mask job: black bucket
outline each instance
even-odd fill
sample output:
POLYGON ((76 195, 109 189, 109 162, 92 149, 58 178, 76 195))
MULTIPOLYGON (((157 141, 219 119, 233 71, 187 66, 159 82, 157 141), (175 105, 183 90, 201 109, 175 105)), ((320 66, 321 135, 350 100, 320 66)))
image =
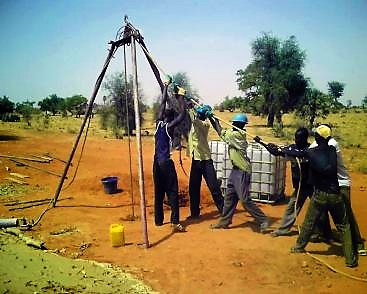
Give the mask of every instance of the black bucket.
POLYGON ((111 177, 106 177, 101 180, 104 187, 104 190, 106 194, 113 194, 117 192, 117 187, 118 177, 114 176, 109 176, 111 177))

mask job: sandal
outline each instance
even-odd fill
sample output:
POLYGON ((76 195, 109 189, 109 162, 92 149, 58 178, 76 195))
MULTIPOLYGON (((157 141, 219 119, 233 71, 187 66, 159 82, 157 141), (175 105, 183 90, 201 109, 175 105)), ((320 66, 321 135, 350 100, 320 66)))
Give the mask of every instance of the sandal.
POLYGON ((367 256, 367 250, 365 249, 358 249, 358 255, 363 256, 367 256))
POLYGON ((172 224, 173 230, 173 232, 186 232, 186 231, 185 227, 180 224, 172 224))

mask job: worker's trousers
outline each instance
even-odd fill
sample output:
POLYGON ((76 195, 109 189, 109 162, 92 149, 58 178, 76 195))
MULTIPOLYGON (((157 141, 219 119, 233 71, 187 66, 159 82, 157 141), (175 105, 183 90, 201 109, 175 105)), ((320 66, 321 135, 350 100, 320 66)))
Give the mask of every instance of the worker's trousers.
POLYGON ((241 170, 237 168, 233 168, 228 179, 227 189, 226 193, 224 197, 224 203, 222 215, 220 219, 219 224, 226 226, 232 223, 232 218, 236 209, 238 201, 240 201, 243 206, 248 212, 252 217, 254 217, 258 224, 264 224, 269 221, 266 216, 258 206, 254 202, 250 197, 249 188, 250 190, 250 180, 251 176, 250 173, 241 170))
POLYGON ((155 225, 162 225, 164 220, 163 202, 164 200, 165 194, 167 194, 169 202, 171 209, 171 223, 175 224, 179 224, 179 210, 178 187, 178 182, 177 175, 174 164, 173 160, 161 161, 154 160, 153 167, 153 174, 155 190, 155 200, 154 204, 155 210, 155 225))
POLYGON ((365 248, 364 245, 364 241, 361 235, 358 224, 355 217, 351 206, 350 187, 348 186, 341 186, 340 189, 340 194, 342 195, 346 209, 346 212, 348 220, 350 224, 351 231, 353 244, 355 250, 360 250, 365 248))
POLYGON ((280 233, 287 234, 285 233, 291 232, 290 231, 296 220, 296 216, 298 215, 304 204, 307 198, 307 197, 311 197, 313 193, 313 187, 307 187, 305 188, 301 187, 299 192, 298 199, 297 198, 297 190, 295 190, 290 198, 286 209, 282 218, 281 223, 279 227, 276 231, 280 233), (295 206, 296 204, 296 208, 295 210, 295 206))
POLYGON ((208 160, 194 160, 193 158, 191 166, 189 185, 190 204, 190 208, 191 216, 196 217, 200 215, 200 191, 201 187, 202 177, 204 177, 206 183, 211 193, 214 202, 217 208, 220 213, 222 212, 224 199, 223 198, 219 183, 217 178, 212 159, 208 160))
POLYGON ((297 241, 295 248, 305 248, 311 236, 314 227, 321 214, 324 213, 330 212, 336 227, 342 236, 344 254, 347 265, 353 265, 357 264, 357 258, 353 246, 350 225, 346 213, 345 205, 341 194, 334 194, 321 191, 316 191, 312 198, 303 223, 300 234, 297 241))

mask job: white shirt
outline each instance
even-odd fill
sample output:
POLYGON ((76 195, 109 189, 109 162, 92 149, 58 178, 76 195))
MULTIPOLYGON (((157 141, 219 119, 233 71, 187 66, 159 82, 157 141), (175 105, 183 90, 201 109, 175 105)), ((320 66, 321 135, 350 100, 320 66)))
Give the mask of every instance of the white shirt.
MULTIPOLYGON (((328 140, 328 145, 333 146, 335 147, 337 155, 337 174, 339 185, 340 186, 349 187, 351 183, 350 181, 350 177, 347 169, 344 164, 341 151, 339 144, 334 138, 330 138, 329 142, 328 140)), ((309 148, 313 148, 317 146, 317 144, 315 140, 309 147, 309 148)))

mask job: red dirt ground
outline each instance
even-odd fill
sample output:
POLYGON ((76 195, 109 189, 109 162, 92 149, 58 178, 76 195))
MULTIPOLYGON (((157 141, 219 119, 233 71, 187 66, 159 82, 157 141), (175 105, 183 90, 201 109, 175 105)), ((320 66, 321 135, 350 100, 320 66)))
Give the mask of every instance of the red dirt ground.
MULTIPOLYGON (((144 170, 149 240, 151 247, 145 250, 141 244, 143 239, 140 220, 130 221, 125 220, 132 214, 129 170, 128 141, 96 138, 88 138, 86 146, 76 179, 70 187, 61 193, 57 206, 46 213, 42 220, 29 234, 45 241, 48 248, 59 250, 60 254, 116 264, 139 277, 158 291, 164 293, 300 293, 343 293, 350 291, 357 293, 367 293, 367 283, 353 280, 331 271, 305 254, 290 254, 289 249, 295 243, 296 235, 276 238, 258 233, 252 218, 239 205, 230 230, 209 230, 209 224, 217 222, 218 216, 205 184, 202 193, 202 219, 195 223, 184 222, 189 213, 188 207, 182 207, 180 211, 181 219, 187 227, 187 232, 172 234, 169 223, 161 227, 155 227, 153 221, 153 192, 152 171, 153 137, 143 137, 144 170), (124 223, 126 247, 112 247, 109 238, 109 226, 113 223, 124 223), (119 176, 119 187, 123 191, 113 195, 105 195, 100 179, 109 175, 119 176), (73 232, 53 236, 49 233, 72 227, 77 229, 73 232)), ((8 166, 14 172, 30 175, 29 181, 32 192, 22 197, 0 197, 0 217, 26 217, 35 220, 46 206, 39 206, 22 210, 9 211, 5 201, 14 199, 27 200, 53 197, 60 178, 29 168, 16 166, 11 162, 2 158, 0 168, 1 183, 8 174, 4 167, 8 166)), ((51 153, 63 159, 67 159, 75 138, 73 135, 46 136, 25 134, 17 140, 0 140, 0 154, 25 155, 51 153)), ((307 250, 336 268, 353 275, 367 279, 367 257, 361 257, 359 267, 352 269, 345 267, 341 247, 337 245, 317 244, 309 243, 307 250)), ((367 175, 352 173, 352 199, 354 211, 358 219, 362 235, 367 236, 367 214, 366 195, 367 175)), ((273 222, 272 227, 276 227, 285 208, 285 203, 277 205, 259 204, 273 222)), ((132 140, 133 154, 133 164, 135 215, 140 215, 136 152, 136 143, 132 140)), ((180 191, 187 197, 188 179, 176 163, 179 179, 180 191)), ((33 164, 46 169, 62 172, 63 164, 55 160, 51 163, 33 164)), ((69 174, 71 179, 77 162, 77 155, 69 174)), ((189 170, 191 160, 184 158, 185 169, 189 170)), ((287 184, 287 196, 291 191, 288 169, 287 184)), ((169 210, 166 210, 166 223, 169 219, 169 210)), ((299 219, 303 219, 305 208, 299 219)))

